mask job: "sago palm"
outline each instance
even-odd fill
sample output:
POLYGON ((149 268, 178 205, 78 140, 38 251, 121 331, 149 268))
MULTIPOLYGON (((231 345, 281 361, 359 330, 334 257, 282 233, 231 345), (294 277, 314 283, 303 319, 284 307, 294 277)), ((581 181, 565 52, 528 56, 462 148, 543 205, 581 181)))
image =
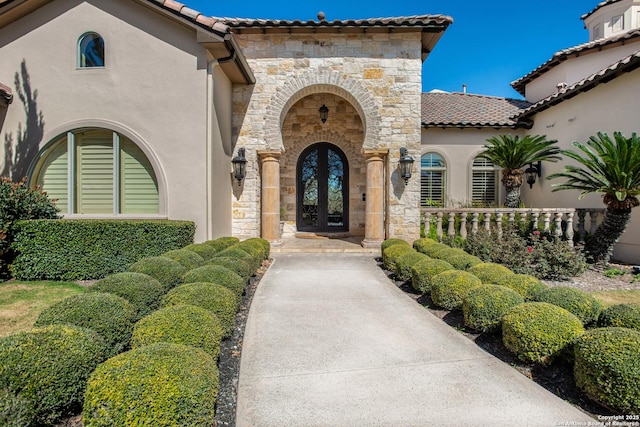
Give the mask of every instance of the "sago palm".
POLYGON ((502 177, 501 182, 505 186, 506 194, 505 207, 516 208, 520 205, 520 188, 523 183, 524 172, 522 168, 531 163, 542 161, 556 162, 561 159, 559 155, 560 149, 554 145, 558 141, 546 139, 546 135, 524 136, 521 140, 518 136, 506 135, 499 135, 488 139, 483 151, 477 156, 488 160, 502 169, 502 177))
POLYGON ((585 246, 586 258, 593 263, 607 263, 616 243, 625 230, 630 219, 632 208, 640 205, 638 198, 640 194, 640 139, 634 132, 629 139, 615 131, 613 140, 605 133, 598 132, 596 136, 592 136, 586 144, 574 141, 573 145, 580 151, 562 150, 562 154, 578 162, 580 166, 565 165, 563 172, 553 174, 547 178, 566 178, 566 182, 553 185, 553 191, 566 190, 580 190, 579 199, 590 193, 603 193, 603 201, 606 206, 605 220, 598 226, 595 233, 585 246))

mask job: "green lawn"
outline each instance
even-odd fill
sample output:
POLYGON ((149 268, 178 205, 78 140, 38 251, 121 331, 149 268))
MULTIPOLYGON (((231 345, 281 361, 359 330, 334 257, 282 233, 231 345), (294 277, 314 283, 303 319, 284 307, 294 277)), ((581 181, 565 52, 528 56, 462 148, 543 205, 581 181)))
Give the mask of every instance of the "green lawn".
POLYGON ((616 304, 640 304, 640 290, 636 289, 637 290, 620 290, 600 291, 592 292, 593 297, 594 296, 607 307, 616 304))
POLYGON ((69 282, 46 282, 42 281, 28 282, 11 281, 11 282, 0 283, 0 337, 27 330, 31 328, 39 313, 49 306, 69 296, 86 291, 83 287, 77 284, 69 282))

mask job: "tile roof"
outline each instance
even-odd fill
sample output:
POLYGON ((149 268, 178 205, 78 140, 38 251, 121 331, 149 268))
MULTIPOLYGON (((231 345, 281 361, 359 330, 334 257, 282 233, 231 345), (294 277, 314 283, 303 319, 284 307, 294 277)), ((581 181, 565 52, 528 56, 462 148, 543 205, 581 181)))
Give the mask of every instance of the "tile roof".
POLYGON ((623 44, 629 40, 640 41, 640 29, 636 29, 611 37, 599 39, 565 49, 557 52, 547 61, 523 77, 512 82, 511 86, 522 95, 524 95, 525 86, 535 79, 566 60, 572 55, 577 56, 587 51, 594 50, 599 50, 607 46, 618 43, 623 44))
POLYGON ((599 71, 577 82, 530 106, 517 115, 511 118, 515 120, 526 120, 534 114, 547 109, 565 100, 570 99, 581 93, 592 89, 602 83, 606 83, 616 78, 625 73, 633 71, 640 67, 640 50, 599 71))
POLYGON ((601 8, 607 5, 614 3, 616 3, 623 0, 605 0, 598 4, 594 9, 587 13, 581 16, 581 19, 584 20, 593 14, 601 8))
POLYGON ((519 124, 518 120, 512 119, 521 111, 531 105, 528 101, 463 93, 422 93, 422 126, 429 127, 481 128, 486 127, 492 128, 507 127, 514 128, 519 124))
POLYGON ((352 27, 356 28, 379 27, 432 27, 445 28, 453 22, 453 18, 443 15, 421 15, 417 16, 411 16, 380 18, 358 19, 351 19, 327 21, 323 19, 319 20, 284 20, 262 19, 232 18, 213 18, 226 25, 236 29, 247 28, 329 28, 335 27, 339 28, 352 27))
POLYGON ((4 100, 7 104, 11 103, 13 98, 12 92, 10 88, 0 83, 0 99, 4 100))
POLYGON ((174 14, 186 19, 199 26, 223 36, 230 33, 230 28, 226 25, 218 20, 204 15, 197 11, 189 8, 183 4, 173 0, 145 0, 150 3, 158 5, 174 14))

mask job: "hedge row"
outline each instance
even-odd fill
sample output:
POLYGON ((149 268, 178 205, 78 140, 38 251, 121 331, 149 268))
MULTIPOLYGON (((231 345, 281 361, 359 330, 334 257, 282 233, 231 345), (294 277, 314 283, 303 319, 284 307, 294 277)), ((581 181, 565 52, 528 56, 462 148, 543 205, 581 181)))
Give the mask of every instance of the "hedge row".
POLYGON ((20 280, 79 280, 98 279, 114 273, 126 271, 131 264, 145 257, 157 256, 168 251, 181 248, 193 242, 195 223, 186 221, 151 220, 62 220, 39 220, 19 221, 14 224, 14 242, 12 247, 17 256, 11 267, 14 277, 20 280))
POLYGON ((257 239, 241 242, 233 238, 224 238, 219 241, 205 242, 218 253, 228 252, 219 258, 228 265, 233 261, 244 263, 245 275, 241 276, 221 265, 203 264, 212 269, 207 277, 208 283, 188 283, 191 272, 203 267, 187 268, 172 256, 194 266, 202 264, 202 257, 186 249, 173 249, 157 256, 144 258, 130 266, 130 272, 112 274, 99 281, 85 293, 66 298, 43 311, 35 322, 38 328, 0 340, 0 425, 53 425, 62 417, 84 411, 84 426, 139 425, 213 425, 218 381, 217 361, 221 340, 232 333, 240 296, 250 275, 246 270, 247 265, 260 265, 269 251, 268 242, 257 239), (235 258, 226 250, 237 251, 241 258, 235 258))
POLYGON ((560 359, 575 363, 575 376, 578 387, 595 401, 623 413, 640 414, 640 367, 638 356, 640 352, 640 306, 628 304, 615 305, 606 309, 591 295, 578 289, 566 287, 549 288, 535 277, 523 274, 516 274, 502 265, 482 262, 477 258, 430 239, 417 239, 411 247, 407 242, 397 239, 389 239, 383 246, 383 266, 393 271, 397 280, 406 280, 408 268, 412 272, 411 283, 415 290, 430 294, 433 303, 448 310, 462 310, 466 327, 482 332, 501 331, 503 345, 523 361, 545 365, 560 359), (592 327, 597 325, 602 328, 585 331, 585 326, 592 327))

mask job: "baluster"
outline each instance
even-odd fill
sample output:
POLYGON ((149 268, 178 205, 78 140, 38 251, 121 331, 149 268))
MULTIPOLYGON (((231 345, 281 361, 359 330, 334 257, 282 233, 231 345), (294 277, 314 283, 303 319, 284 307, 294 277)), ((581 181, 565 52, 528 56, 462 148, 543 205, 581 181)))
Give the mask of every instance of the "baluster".
POLYGON ((490 232, 490 228, 491 214, 490 212, 486 212, 484 215, 484 229, 490 232))
POLYGON ((471 231, 474 236, 477 233, 478 229, 478 224, 479 214, 478 212, 474 212, 472 216, 472 229, 471 231))
POLYGON ((585 221, 586 213, 587 213, 585 209, 577 209, 578 215, 578 229, 579 243, 584 245, 585 241, 585 237, 586 233, 585 226, 585 221))
POLYGON ((460 236, 464 239, 466 239, 467 235, 467 230, 466 226, 467 222, 467 214, 466 212, 462 212, 461 216, 460 229, 460 236))
POLYGON ((443 212, 439 211, 441 212, 437 212, 437 217, 436 234, 438 238, 438 240, 442 240, 443 232, 442 226, 443 220, 442 221, 443 216, 443 212))
POLYGON ((425 212, 424 215, 424 225, 425 235, 428 236, 430 232, 431 223, 430 222, 431 216, 431 212, 425 212))
POLYGON ((514 213, 513 211, 508 214, 508 220, 510 229, 512 230, 514 229, 515 219, 515 211, 514 213))
POLYGON ((555 226, 554 233, 553 233, 556 238, 559 238, 562 234, 562 218, 563 214, 560 212, 556 212, 555 215, 555 221, 554 219, 555 226))
POLYGON ((455 221, 456 213, 454 212, 449 212, 448 234, 449 237, 454 238, 455 236, 455 221))
POLYGON ((497 212, 496 215, 496 225, 498 237, 499 240, 501 238, 503 233, 502 226, 503 213, 501 212, 497 212))
POLYGON ((573 224, 574 212, 569 212, 565 215, 567 215, 567 224, 566 233, 565 235, 567 239, 567 241, 570 247, 573 247, 574 243, 573 241, 574 233, 573 224))
POLYGON ((588 210, 589 214, 590 222, 590 234, 594 234, 597 228, 598 218, 598 211, 594 209, 590 209, 592 210, 588 210))
POLYGON ((538 230, 538 229, 539 212, 535 210, 532 214, 532 224, 533 230, 538 230))
POLYGON ((544 215, 544 231, 547 232, 550 230, 550 223, 551 213, 549 212, 545 212, 544 215))
POLYGON ((529 212, 522 212, 520 222, 521 220, 521 230, 527 230, 527 223, 529 212))

